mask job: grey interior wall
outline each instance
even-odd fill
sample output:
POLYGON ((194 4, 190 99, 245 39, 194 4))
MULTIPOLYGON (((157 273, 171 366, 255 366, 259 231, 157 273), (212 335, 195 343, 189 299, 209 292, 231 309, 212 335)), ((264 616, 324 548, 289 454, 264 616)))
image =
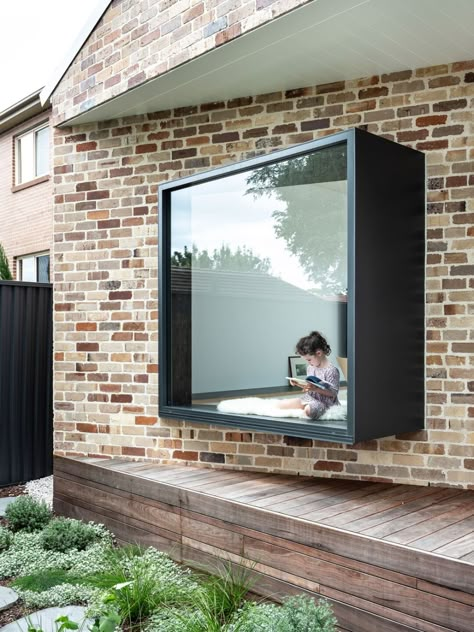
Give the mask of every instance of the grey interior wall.
MULTIPOLYGON (((300 337, 315 329, 320 330, 327 338, 333 350, 332 361, 336 364, 338 332, 338 305, 336 301, 324 300, 303 291, 294 292, 290 300, 282 293, 281 297, 273 295, 265 296, 265 282, 259 286, 259 295, 234 292, 221 295, 193 292, 192 313, 192 393, 202 393, 276 386, 287 384, 285 377, 289 375, 288 356, 295 355, 295 344, 300 337)), ((267 284, 274 290, 274 279, 267 284)))

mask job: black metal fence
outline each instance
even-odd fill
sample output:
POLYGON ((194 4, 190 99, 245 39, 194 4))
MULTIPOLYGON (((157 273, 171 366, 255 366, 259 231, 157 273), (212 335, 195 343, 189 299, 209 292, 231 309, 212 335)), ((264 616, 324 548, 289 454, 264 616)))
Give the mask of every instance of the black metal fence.
POLYGON ((52 286, 47 284, 0 281, 0 487, 50 475, 52 471, 53 430, 52 413, 52 286))

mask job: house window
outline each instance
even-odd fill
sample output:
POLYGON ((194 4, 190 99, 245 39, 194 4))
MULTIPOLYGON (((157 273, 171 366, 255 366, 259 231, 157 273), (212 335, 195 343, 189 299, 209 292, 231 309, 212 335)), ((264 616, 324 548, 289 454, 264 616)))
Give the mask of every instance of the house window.
POLYGON ((15 154, 16 158, 15 163, 16 184, 19 185, 49 174, 49 129, 48 125, 43 125, 17 137, 15 141, 15 154))
POLYGON ((347 443, 418 429, 424 425, 423 323, 424 313, 424 156, 420 153, 356 129, 273 154, 160 186, 160 414, 164 416, 347 443), (317 419, 308 419, 300 409, 279 409, 279 399, 299 399, 303 391, 288 384, 287 377, 314 372, 294 353, 297 341, 315 330, 323 334, 331 349, 326 359, 340 379, 338 399, 317 419), (394 361, 403 347, 404 370, 394 361))
POLYGON ((18 277, 19 281, 30 282, 49 283, 50 277, 49 271, 50 263, 50 258, 49 253, 41 253, 18 258, 17 263, 18 277))

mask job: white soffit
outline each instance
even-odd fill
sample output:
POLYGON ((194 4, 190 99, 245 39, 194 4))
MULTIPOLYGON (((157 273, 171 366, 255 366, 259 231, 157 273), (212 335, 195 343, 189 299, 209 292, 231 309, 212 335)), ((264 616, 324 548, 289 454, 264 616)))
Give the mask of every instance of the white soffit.
POLYGON ((474 58, 474 0, 333 0, 313 0, 307 4, 183 65, 122 94, 69 120, 68 124, 79 124, 197 104, 324 83, 470 59, 474 58))

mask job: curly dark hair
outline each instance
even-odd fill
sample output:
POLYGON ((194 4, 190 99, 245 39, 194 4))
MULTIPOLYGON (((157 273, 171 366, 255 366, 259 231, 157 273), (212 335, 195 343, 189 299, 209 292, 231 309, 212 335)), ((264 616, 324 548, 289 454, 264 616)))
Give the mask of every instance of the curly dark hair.
POLYGON ((317 331, 312 331, 309 335, 301 338, 296 345, 296 351, 300 356, 311 355, 315 355, 318 350, 321 350, 325 355, 329 355, 331 352, 331 348, 323 335, 317 331))

